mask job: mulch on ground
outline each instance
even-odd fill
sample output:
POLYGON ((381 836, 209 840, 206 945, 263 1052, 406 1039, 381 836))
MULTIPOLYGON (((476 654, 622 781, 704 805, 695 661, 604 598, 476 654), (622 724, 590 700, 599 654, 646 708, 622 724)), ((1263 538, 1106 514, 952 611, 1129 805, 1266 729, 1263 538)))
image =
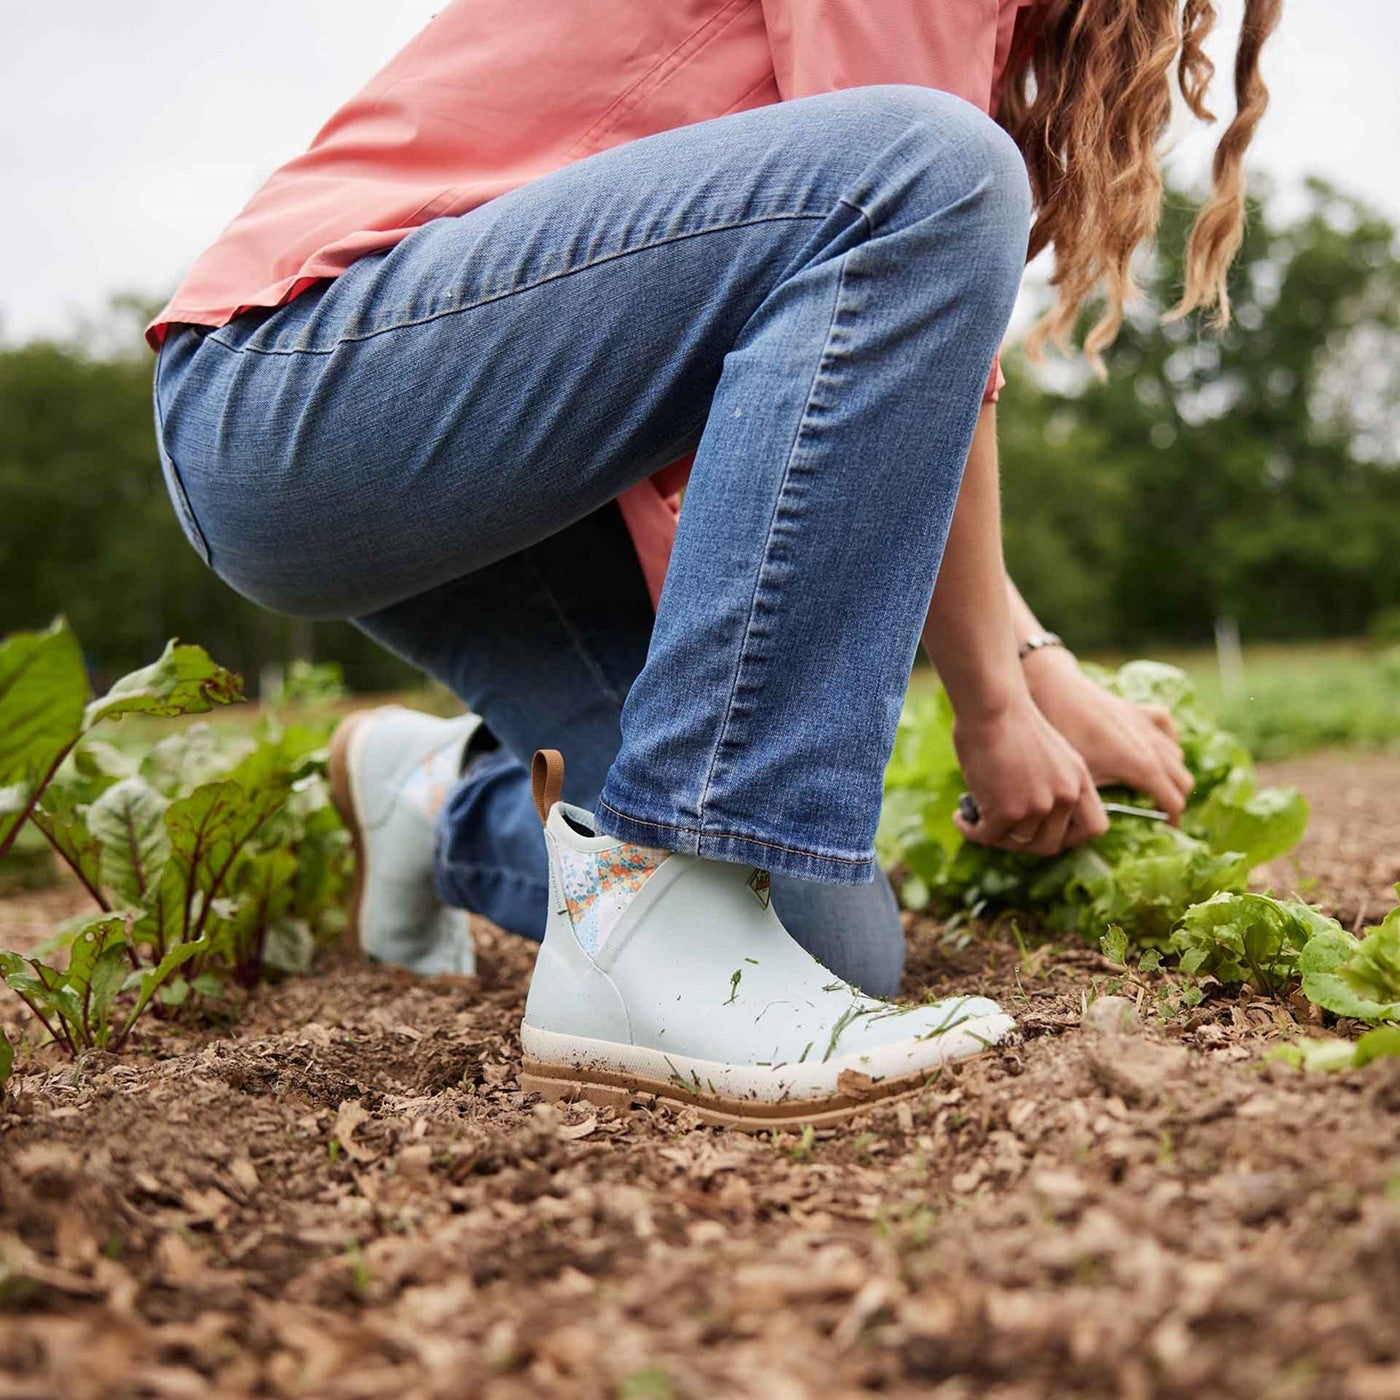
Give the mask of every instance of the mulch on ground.
MULTIPOLYGON (((234 1027, 155 1028, 122 1057, 93 1056, 77 1069, 44 1050, 17 1077, 0 1115, 0 1397, 273 1396, 908 1396, 1335 1396, 1358 1400, 1400 1395, 1400 1059, 1334 1077, 1307 1076, 1263 1059, 1271 1046, 1306 1030, 1290 1005, 1218 991, 1183 1009, 1157 973, 1131 982, 1088 948, 1021 945, 1005 928, 954 929, 912 919, 908 993, 975 989, 999 997, 1020 1020, 1020 1043, 947 1071, 922 1095, 875 1108, 843 1130, 756 1137, 694 1126, 685 1115, 542 1106, 517 1089, 518 1025, 533 949, 482 928, 479 978, 422 980, 346 962, 260 992, 234 1027)), ((1293 869, 1268 872, 1276 889, 1312 879, 1311 896, 1347 919, 1379 917, 1388 882, 1400 877, 1399 762, 1334 758, 1289 765, 1314 802, 1314 828, 1293 869)), ((79 903, 63 890, 0 903, 0 944, 44 931, 79 903)))

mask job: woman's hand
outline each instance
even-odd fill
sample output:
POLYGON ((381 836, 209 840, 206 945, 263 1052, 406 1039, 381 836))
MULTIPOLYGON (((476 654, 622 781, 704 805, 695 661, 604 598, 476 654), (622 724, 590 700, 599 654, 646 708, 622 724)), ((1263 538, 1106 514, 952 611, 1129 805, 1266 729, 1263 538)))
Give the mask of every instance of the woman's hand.
POLYGON ((1114 695, 1084 673, 1071 653, 1059 648, 1045 648, 1030 654, 1024 661, 1026 679, 1037 708, 1083 759, 1096 785, 1120 784, 1148 794, 1175 824, 1179 820, 1195 782, 1186 767, 1170 712, 1163 706, 1139 706, 1114 695))
POLYGON ((1023 688, 1010 705, 996 714, 973 719, 955 718, 953 737, 959 762, 980 814, 977 823, 970 823, 959 813, 953 817, 962 835, 971 842, 1050 857, 1105 832, 1109 825, 1087 763, 1038 709, 1029 692, 1023 688))

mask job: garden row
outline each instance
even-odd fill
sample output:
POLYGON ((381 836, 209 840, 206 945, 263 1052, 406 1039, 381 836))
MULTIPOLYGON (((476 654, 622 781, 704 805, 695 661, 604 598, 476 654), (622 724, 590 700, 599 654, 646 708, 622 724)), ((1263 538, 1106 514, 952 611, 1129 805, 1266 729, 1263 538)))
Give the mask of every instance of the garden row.
MULTIPOLYGON (((318 945, 338 936, 350 870, 349 842, 330 801, 324 770, 332 718, 293 722, 267 708, 252 729, 220 738, 209 724, 182 725, 146 747, 111 744, 101 733, 125 718, 190 716, 241 700, 241 682, 196 646, 170 644, 159 659, 93 699, 78 639, 62 620, 46 631, 14 634, 0 643, 0 859, 26 830, 42 837, 91 896, 94 910, 64 926, 37 952, 0 952, 0 973, 52 1040, 74 1057, 87 1048, 120 1049, 145 1013, 168 1017, 221 1009, 265 974, 306 971, 318 945)), ((1252 868, 1292 849, 1307 828, 1307 805, 1296 790, 1257 787, 1250 753, 1200 710, 1184 672, 1152 662, 1135 662, 1099 679, 1129 700, 1167 704, 1175 717, 1196 786, 1180 828, 1118 815, 1105 837, 1049 861, 965 844, 950 819, 964 786, 952 745, 952 714, 941 691, 914 696, 906 710, 889 767, 879 846, 907 908, 932 908, 953 921, 1005 913, 1027 917, 1045 929, 1082 935, 1125 968, 1178 974, 1159 995, 1178 1004, 1199 1001, 1206 977, 1280 998, 1301 995, 1332 1017, 1379 1026, 1361 1041, 1304 1045, 1296 1053, 1307 1062, 1336 1066, 1399 1050, 1400 1014, 1400 908, 1357 937, 1308 904, 1245 891, 1252 868)), ((10 1071, 13 1049, 0 1037, 0 1080, 10 1071)))

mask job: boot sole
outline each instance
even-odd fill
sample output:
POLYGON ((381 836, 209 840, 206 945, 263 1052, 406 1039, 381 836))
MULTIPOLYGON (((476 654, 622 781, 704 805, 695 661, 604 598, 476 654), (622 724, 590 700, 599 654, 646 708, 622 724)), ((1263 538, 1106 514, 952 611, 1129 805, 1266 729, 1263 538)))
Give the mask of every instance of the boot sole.
POLYGON ((521 1091, 540 1095, 545 1102, 587 1102, 600 1107, 650 1109, 661 1107, 694 1110, 702 1123, 752 1132, 791 1130, 806 1123, 818 1127, 845 1122, 864 1111, 918 1093, 936 1081, 944 1064, 976 1055, 1005 1042, 1010 1029, 1009 1018, 999 1017, 968 1025, 985 1024, 991 1033, 976 1051, 963 1051, 911 1074, 875 1080, 861 1073, 852 1073, 846 1089, 821 1097, 771 1100, 735 1097, 687 1086, 678 1079, 662 1080, 626 1071, 541 1061, 526 1055, 519 1078, 521 1091))
POLYGON ((364 883, 365 851, 362 830, 354 805, 348 758, 350 742, 354 731, 362 721, 366 712, 360 711, 346 716, 332 733, 328 761, 328 778, 333 804, 351 837, 354 858, 346 926, 342 940, 345 951, 359 958, 365 957, 360 939, 360 916, 364 883))

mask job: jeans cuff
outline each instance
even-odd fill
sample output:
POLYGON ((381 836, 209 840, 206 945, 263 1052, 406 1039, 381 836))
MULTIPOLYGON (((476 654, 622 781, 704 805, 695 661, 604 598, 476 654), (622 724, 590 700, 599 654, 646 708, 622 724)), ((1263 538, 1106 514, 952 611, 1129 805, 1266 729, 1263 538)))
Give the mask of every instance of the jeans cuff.
POLYGON ((601 833, 636 844, 655 847, 712 860, 755 866, 773 873, 829 884, 856 885, 872 882, 876 869, 873 851, 862 856, 820 853, 756 836, 645 819, 630 815, 609 802, 605 795, 598 798, 594 824, 601 833))

